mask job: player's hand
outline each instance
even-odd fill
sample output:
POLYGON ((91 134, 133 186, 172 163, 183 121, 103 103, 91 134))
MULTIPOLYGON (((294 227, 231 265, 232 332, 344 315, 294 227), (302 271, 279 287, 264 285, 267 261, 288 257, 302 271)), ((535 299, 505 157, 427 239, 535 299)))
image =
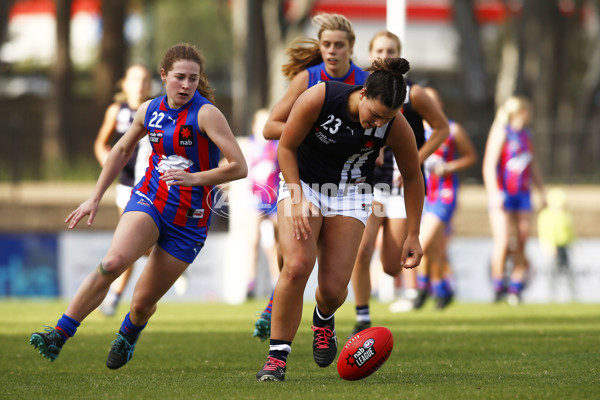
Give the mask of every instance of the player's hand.
POLYGON ((69 216, 65 219, 65 223, 68 223, 68 229, 73 229, 84 216, 89 215, 87 223, 88 226, 91 226, 96 215, 98 210, 99 205, 99 201, 88 199, 83 203, 75 210, 69 214, 69 216))
POLYGON ((307 239, 312 233, 308 217, 318 215, 318 211, 314 205, 303 196, 300 202, 294 203, 291 206, 292 230, 292 237, 298 240, 301 238, 307 239))
POLYGON ((423 253, 420 243, 417 235, 409 235, 406 239, 404 243, 401 261, 402 266, 407 269, 411 269, 419 266, 423 253))
POLYGON ((180 169, 171 169, 166 171, 161 175, 159 179, 166 182, 168 186, 178 185, 181 186, 185 186, 189 187, 191 186, 195 186, 195 182, 193 174, 180 169))
POLYGON ((433 168, 433 173, 438 176, 441 177, 447 174, 448 173, 448 169, 446 163, 442 163, 444 162, 436 164, 433 168))

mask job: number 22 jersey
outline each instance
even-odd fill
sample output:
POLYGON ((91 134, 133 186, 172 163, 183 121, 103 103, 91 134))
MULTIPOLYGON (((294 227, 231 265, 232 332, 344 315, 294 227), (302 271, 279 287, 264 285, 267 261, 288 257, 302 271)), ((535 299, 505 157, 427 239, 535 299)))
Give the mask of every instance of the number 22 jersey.
POLYGON ((181 169, 191 173, 209 170, 218 166, 220 151, 208 136, 199 129, 197 116, 201 107, 211 103, 196 91, 191 100, 180 109, 173 109, 168 106, 166 95, 151 100, 145 115, 144 125, 147 130, 153 151, 149 159, 149 165, 143 178, 134 189, 153 204, 166 222, 189 227, 206 227, 210 226, 211 207, 213 203, 213 186, 200 186, 188 187, 177 185, 169 186, 158 178, 168 169, 181 169))

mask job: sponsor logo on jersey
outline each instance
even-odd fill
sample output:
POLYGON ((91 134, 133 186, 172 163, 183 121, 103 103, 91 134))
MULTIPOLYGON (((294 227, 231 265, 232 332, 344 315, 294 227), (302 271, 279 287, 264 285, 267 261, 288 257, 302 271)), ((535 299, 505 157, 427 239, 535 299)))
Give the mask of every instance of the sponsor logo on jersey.
POLYGON ((178 137, 179 145, 184 147, 193 146, 194 144, 193 127, 190 125, 182 125, 179 130, 179 135, 178 137))
POLYGON ((163 136, 164 132, 165 131, 159 130, 154 130, 156 131, 149 132, 149 139, 151 143, 159 143, 163 136))
POLYGON ((195 218, 200 219, 198 218, 203 218, 204 214, 204 209, 188 209, 186 215, 189 218, 195 218))

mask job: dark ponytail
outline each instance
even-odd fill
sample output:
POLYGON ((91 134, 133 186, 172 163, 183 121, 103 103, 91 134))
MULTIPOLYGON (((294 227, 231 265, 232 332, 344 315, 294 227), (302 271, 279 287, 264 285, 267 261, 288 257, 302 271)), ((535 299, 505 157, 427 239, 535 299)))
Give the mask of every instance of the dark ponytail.
POLYGON ((404 75, 409 71, 410 67, 409 62, 403 58, 386 58, 375 60, 372 65, 365 70, 371 72, 365 83, 366 93, 367 98, 373 98, 378 99, 387 107, 394 109, 400 108, 405 101, 407 89, 404 75))

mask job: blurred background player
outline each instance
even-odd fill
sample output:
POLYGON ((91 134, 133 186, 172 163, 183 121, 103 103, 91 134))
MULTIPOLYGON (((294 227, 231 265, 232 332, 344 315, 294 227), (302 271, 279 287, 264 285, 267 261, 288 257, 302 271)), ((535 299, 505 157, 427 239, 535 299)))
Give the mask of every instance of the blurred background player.
MULTIPOLYGON (((416 272, 402 268, 399 261, 407 232, 407 223, 402 178, 396 166, 391 149, 388 145, 383 151, 382 160, 376 168, 374 175, 374 184, 387 186, 390 190, 374 189, 373 210, 368 219, 357 256, 352 277, 352 286, 354 291, 356 304, 356 322, 352 335, 371 326, 369 303, 371 292, 370 268, 378 233, 382 229, 380 260, 387 275, 396 276, 401 273, 409 292, 416 298, 416 272)), ((407 79, 407 94, 401 111, 413 130, 417 145, 420 164, 442 144, 449 134, 448 122, 442 110, 427 94, 421 86, 407 79), (425 141, 423 120, 428 121, 433 130, 429 141, 425 141)), ((385 30, 376 33, 370 42, 369 49, 370 60, 400 57, 401 45, 399 38, 391 32, 385 30)))
POLYGON ((547 198, 547 207, 540 211, 537 224, 539 242, 549 262, 550 270, 550 296, 556 295, 556 285, 558 277, 562 275, 566 276, 571 300, 576 299, 576 289, 574 277, 570 264, 569 249, 575 238, 572 217, 567 208, 567 197, 565 191, 559 188, 553 188, 548 191, 547 198))
MULTIPOLYGON (((420 241, 426 258, 417 269, 418 281, 423 287, 419 288, 420 307, 427 296, 427 286, 431 285, 431 289, 438 309, 444 309, 453 298, 454 292, 451 282, 451 276, 450 265, 446 255, 447 245, 451 229, 450 223, 456 209, 459 184, 459 178, 457 172, 473 166, 477 161, 477 154, 474 146, 463 126, 454 121, 449 120, 450 135, 434 153, 427 158, 424 165, 427 187, 425 205, 421 226, 420 241)), ((438 92, 429 86, 423 90, 443 109, 444 105, 438 92)), ((425 137, 428 141, 432 131, 430 126, 425 122, 425 137)), ((394 311, 394 303, 389 308, 394 311)))
MULTIPOLYGON (((317 39, 302 37, 295 39, 286 51, 291 60, 281 68, 285 77, 290 79, 290 83, 282 97, 274 106, 270 113, 263 132, 265 138, 275 140, 280 138, 295 101, 305 90, 322 81, 337 81, 355 85, 362 85, 366 80, 368 73, 355 65, 351 59, 355 42, 355 34, 351 23, 344 15, 323 13, 313 17, 312 22, 318 28, 317 39)), ((273 293, 268 304, 255 324, 254 336, 260 338, 262 342, 270 336, 270 325, 273 297, 273 293)))
POLYGON ((276 208, 280 169, 277 158, 277 141, 265 139, 262 133, 269 114, 267 109, 259 109, 254 114, 252 124, 252 135, 245 141, 241 143, 249 168, 248 178, 251 192, 251 202, 247 217, 247 236, 250 247, 250 270, 247 294, 248 298, 255 297, 256 280, 259 269, 261 248, 264 253, 267 262, 271 286, 273 288, 279 274, 279 267, 281 263, 277 240, 277 217, 276 208))
MULTIPOLYGON (((144 66, 136 63, 128 68, 124 77, 119 83, 121 91, 115 95, 114 102, 106 110, 103 122, 97 135, 94 145, 94 153, 102 168, 114 143, 123 136, 131 124, 140 105, 151 97, 151 79, 149 70, 144 66)), ((142 177, 148 165, 148 159, 152 151, 149 140, 146 135, 139 142, 131 157, 120 174, 116 189, 116 204, 120 216, 130 198, 133 187, 142 177)), ((99 310, 107 316, 114 316, 121 296, 133 272, 133 265, 114 281, 106 297, 99 310)))
POLYGON ((507 293, 507 301, 512 305, 519 304, 529 271, 529 265, 525 252, 525 245, 531 229, 532 213, 531 189, 534 185, 541 193, 541 199, 545 206, 545 193, 541 170, 536 159, 532 137, 532 133, 528 127, 532 114, 530 101, 522 96, 511 96, 498 108, 486 144, 482 170, 484 183, 488 198, 488 210, 493 239, 493 245, 491 261, 491 274, 496 301, 500 301, 507 293), (507 282, 505 276, 511 233, 511 226, 515 227, 517 232, 514 248, 510 251, 514 265, 507 282))

